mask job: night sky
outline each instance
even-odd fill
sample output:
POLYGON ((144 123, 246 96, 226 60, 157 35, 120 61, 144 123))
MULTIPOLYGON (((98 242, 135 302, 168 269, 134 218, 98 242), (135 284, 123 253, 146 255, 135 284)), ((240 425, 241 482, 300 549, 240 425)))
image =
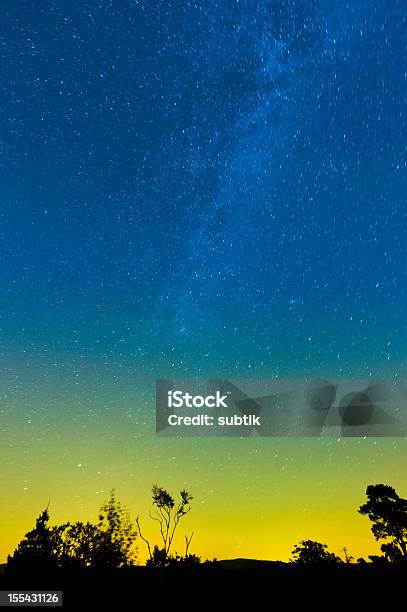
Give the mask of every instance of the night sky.
POLYGON ((154 379, 165 376, 194 377, 407 376, 406 345, 407 267, 405 72, 405 11, 400 0, 286 1, 83 0, 79 2, 2 0, 0 26, 1 265, 0 426, 0 561, 10 552, 49 500, 53 520, 90 520, 112 487, 134 515, 146 513, 153 481, 175 490, 185 486, 195 495, 195 507, 186 521, 196 533, 195 552, 204 556, 287 558, 296 541, 309 536, 360 556, 378 550, 366 520, 356 514, 367 484, 384 481, 406 495, 406 439, 306 440, 247 439, 197 440, 158 439, 154 432, 154 379))

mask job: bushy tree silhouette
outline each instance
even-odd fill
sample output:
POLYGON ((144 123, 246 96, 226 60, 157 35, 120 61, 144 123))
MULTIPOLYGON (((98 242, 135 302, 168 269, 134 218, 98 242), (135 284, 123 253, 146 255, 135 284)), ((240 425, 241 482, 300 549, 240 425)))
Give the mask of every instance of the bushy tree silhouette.
POLYGON ((135 557, 134 543, 137 535, 137 532, 130 519, 129 513, 115 498, 114 490, 112 492, 110 498, 102 507, 100 511, 98 526, 99 539, 98 552, 104 565, 112 567, 125 567, 133 564, 135 557))
POLYGON ((100 558, 99 549, 100 534, 97 526, 91 523, 75 522, 77 523, 67 525, 62 534, 62 545, 63 555, 59 562, 62 567, 83 568, 98 567, 100 558))
POLYGON ((393 542, 389 542, 381 545, 381 549, 384 554, 385 558, 390 562, 399 562, 403 560, 403 556, 400 550, 393 542))
POLYGON ((54 570, 58 567, 58 563, 63 549, 61 535, 67 525, 52 527, 49 526, 49 514, 48 507, 38 515, 34 529, 27 533, 16 549, 13 554, 8 556, 7 563, 8 569, 13 571, 24 572, 34 568, 37 572, 54 570))
POLYGON ((303 540, 298 544, 296 545, 292 552, 293 557, 292 562, 301 565, 311 566, 324 565, 337 565, 343 563, 341 559, 333 553, 328 552, 327 545, 316 541, 308 540, 303 540))
POLYGON ((403 559, 407 560, 407 500, 400 497, 391 486, 380 484, 368 486, 366 492, 368 501, 359 508, 358 512, 363 515, 367 515, 372 522, 371 528, 376 540, 384 539, 391 541, 382 545, 381 549, 389 560, 396 561, 403 559))
POLYGON ((137 533, 131 522, 127 511, 115 498, 113 491, 109 500, 102 505, 99 514, 99 520, 97 524, 77 522, 73 524, 67 523, 62 525, 50 527, 48 509, 44 510, 37 519, 35 528, 26 534, 14 553, 8 557, 7 567, 10 572, 48 571, 63 568, 118 568, 127 567, 134 564, 135 553, 134 544, 137 533))

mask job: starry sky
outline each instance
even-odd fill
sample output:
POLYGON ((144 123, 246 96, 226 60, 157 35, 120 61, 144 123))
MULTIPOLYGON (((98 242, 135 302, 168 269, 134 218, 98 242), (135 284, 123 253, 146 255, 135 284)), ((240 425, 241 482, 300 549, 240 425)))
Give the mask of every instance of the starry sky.
POLYGON ((194 531, 195 553, 218 558, 244 556, 287 559, 297 540, 308 537, 326 542, 335 551, 346 545, 355 556, 378 551, 367 522, 356 514, 367 484, 385 481, 406 496, 406 439, 231 439, 191 440, 163 439, 155 437, 154 380, 161 377, 381 377, 406 376, 407 239, 405 173, 405 11, 400 0, 302 0, 148 0, 83 0, 79 4, 52 0, 3 0, 0 27, 0 237, 0 332, 0 562, 10 552, 48 501, 53 521, 92 519, 112 487, 134 515, 148 515, 150 485, 155 481, 175 491, 186 486, 196 498, 185 528, 194 531))

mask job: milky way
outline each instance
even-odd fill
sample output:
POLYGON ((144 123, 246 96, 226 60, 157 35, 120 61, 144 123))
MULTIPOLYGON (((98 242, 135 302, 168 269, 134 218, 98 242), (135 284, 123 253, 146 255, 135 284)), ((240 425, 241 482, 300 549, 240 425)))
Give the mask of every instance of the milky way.
MULTIPOLYGON (((94 433, 85 434, 87 450, 60 451, 62 438, 104 413, 112 419, 97 439, 120 446, 125 427, 149 427, 153 422, 154 378, 166 376, 406 376, 406 251, 407 231, 405 199, 405 12, 400 1, 186 1, 84 0, 80 3, 23 1, 2 3, 1 36, 1 296, 3 420, 7 447, 20 455, 10 463, 22 467, 16 481, 21 490, 31 488, 30 462, 51 436, 55 434, 61 460, 86 467, 86 454, 96 443, 94 433), (28 423, 34 430, 25 437, 21 428, 28 423), (62 413, 72 420, 61 426, 62 413)), ((153 434, 142 429, 137 435, 153 457, 153 434)), ((257 453, 269 457, 270 449, 257 453)))

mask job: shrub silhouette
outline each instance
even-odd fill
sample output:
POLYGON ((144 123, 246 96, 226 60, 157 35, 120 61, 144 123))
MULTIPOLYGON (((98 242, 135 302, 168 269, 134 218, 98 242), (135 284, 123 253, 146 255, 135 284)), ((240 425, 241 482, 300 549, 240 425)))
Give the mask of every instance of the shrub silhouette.
POLYGON ((311 566, 324 565, 337 565, 343 563, 341 559, 333 553, 328 552, 327 545, 316 541, 308 540, 303 540, 298 544, 296 545, 292 552, 293 557, 292 562, 301 565, 311 566))
POLYGON ((194 567, 200 564, 201 562, 200 558, 196 555, 192 554, 187 554, 184 556, 178 554, 172 555, 168 554, 164 549, 155 545, 153 549, 151 557, 146 562, 146 566, 151 567, 158 567, 162 568, 167 567, 194 567))

